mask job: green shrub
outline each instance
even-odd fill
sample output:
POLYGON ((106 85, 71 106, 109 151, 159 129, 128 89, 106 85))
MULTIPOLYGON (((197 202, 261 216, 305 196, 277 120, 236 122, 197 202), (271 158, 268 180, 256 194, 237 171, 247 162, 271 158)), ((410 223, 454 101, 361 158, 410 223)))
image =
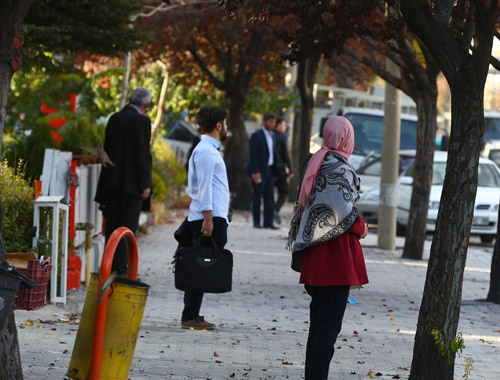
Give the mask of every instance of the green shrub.
POLYGON ((2 205, 3 222, 2 235, 6 252, 26 252, 31 250, 34 202, 34 189, 25 178, 25 166, 24 162, 19 160, 15 168, 9 167, 6 160, 1 161, 0 186, 0 198, 2 205))
POLYGON ((156 201, 169 203, 173 202, 179 193, 181 188, 186 184, 186 171, 183 165, 178 162, 173 151, 170 147, 167 142, 160 138, 156 138, 152 146, 153 162, 153 196, 156 201))

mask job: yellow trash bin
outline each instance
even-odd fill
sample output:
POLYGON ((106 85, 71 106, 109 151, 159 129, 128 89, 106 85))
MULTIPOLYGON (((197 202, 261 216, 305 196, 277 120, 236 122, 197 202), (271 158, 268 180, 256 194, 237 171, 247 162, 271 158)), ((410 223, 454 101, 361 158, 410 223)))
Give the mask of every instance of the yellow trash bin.
MULTIPOLYGON (((150 286, 143 283, 126 278, 118 278, 112 283, 108 303, 101 369, 99 380, 127 380, 130 369, 150 286)), ((90 282, 68 371, 67 376, 77 380, 85 380, 89 379, 95 321, 97 292, 99 281, 97 274, 93 273, 90 282)))

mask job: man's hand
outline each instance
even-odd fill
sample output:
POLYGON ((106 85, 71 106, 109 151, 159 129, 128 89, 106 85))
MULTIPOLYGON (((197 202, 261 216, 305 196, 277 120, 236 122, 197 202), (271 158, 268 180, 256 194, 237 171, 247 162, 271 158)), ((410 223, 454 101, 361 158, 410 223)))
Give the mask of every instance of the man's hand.
POLYGON ((147 199, 150 195, 151 193, 151 189, 149 188, 145 188, 147 189, 143 189, 143 191, 141 195, 142 200, 143 199, 147 199))
POLYGON ((258 184, 262 181, 261 177, 261 173, 255 173, 251 175, 253 181, 257 184, 258 184))
POLYGON ((204 218, 204 220, 202 224, 201 231, 203 237, 209 237, 212 235, 213 229, 213 221, 212 217, 208 217, 210 218, 204 218))

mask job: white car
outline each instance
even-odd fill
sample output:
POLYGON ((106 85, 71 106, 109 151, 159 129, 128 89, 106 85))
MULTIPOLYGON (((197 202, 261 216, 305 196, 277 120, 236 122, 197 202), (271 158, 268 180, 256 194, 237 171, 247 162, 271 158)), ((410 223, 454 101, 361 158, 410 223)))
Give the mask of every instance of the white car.
MULTIPOLYGON (((384 111, 378 109, 374 109, 351 107, 346 107, 340 110, 339 115, 343 116, 350 120, 354 128, 355 140, 355 145, 354 150, 348 160, 354 168, 358 169, 373 157, 381 156, 382 148, 384 117, 384 111)), ((401 114, 401 120, 400 143, 401 149, 407 150, 416 148, 417 134, 417 116, 408 114, 401 114)), ((319 131, 311 136, 310 143, 310 153, 314 153, 321 148, 323 144, 322 131, 324 124, 329 117, 322 118, 319 131)))
MULTIPOLYGON (((488 159, 480 158, 478 169, 478 184, 475 202, 471 234, 480 236, 482 242, 489 243, 494 240, 497 230, 499 199, 500 201, 500 170, 494 162, 488 159)), ((446 167, 447 156, 446 152, 437 151, 434 155, 433 174, 429 203, 429 207, 427 221, 427 231, 431 232, 434 231, 438 213, 446 167)), ((400 177, 398 183, 398 199, 397 220, 400 232, 404 232, 408 222, 413 180, 414 163, 412 163, 405 170, 400 177)))
MULTIPOLYGON (((356 170, 356 172, 360 179, 360 199, 355 205, 367 223, 374 224, 378 224, 379 197, 380 195, 381 169, 381 157, 376 157, 356 170)), ((409 164, 413 162, 415 155, 415 150, 405 150, 400 152, 399 170, 398 174, 400 175, 409 164)))

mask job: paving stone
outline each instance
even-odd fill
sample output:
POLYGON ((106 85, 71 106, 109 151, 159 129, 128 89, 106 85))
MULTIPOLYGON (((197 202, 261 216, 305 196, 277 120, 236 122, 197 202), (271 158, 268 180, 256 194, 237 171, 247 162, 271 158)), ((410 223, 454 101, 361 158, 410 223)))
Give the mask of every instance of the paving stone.
MULTIPOLYGON (((308 296, 298 281, 299 275, 290 269, 290 254, 285 250, 287 227, 277 230, 257 230, 252 228, 250 213, 238 211, 228 231, 228 246, 234 253, 233 292, 225 294, 205 294, 201 313, 218 327, 213 331, 192 331, 179 329, 184 294, 175 289, 171 261, 176 245, 172 234, 181 220, 177 215, 171 223, 150 228, 147 235, 139 237, 139 274, 142 281, 151 285, 129 378, 135 380, 149 380, 302 379, 308 327, 308 296)), ((330 379, 350 380, 371 378, 390 379, 397 375, 407 380, 411 364, 414 336, 426 272, 426 262, 400 259, 404 239, 397 238, 397 251, 384 251, 376 248, 377 234, 372 232, 363 243, 370 282, 364 289, 351 291, 350 297, 357 302, 348 304, 341 334, 338 339, 330 371, 330 379)), ((463 301, 458 331, 464 335, 466 349, 456 361, 455 379, 462 379, 464 359, 471 356, 475 364, 470 379, 500 379, 500 368, 497 364, 500 351, 500 306, 482 302, 488 292, 492 245, 481 245, 478 240, 471 240, 463 287, 463 301)), ((67 305, 50 305, 32 312, 17 310, 16 317, 25 380, 63 380, 69 363, 78 325, 66 323, 60 320, 81 312, 86 293, 83 286, 80 290, 70 291, 67 305), (30 326, 21 325, 28 320, 34 321, 30 326)), ((289 218, 291 209, 288 205, 283 226, 289 218)), ((431 241, 425 242, 427 260, 431 241)))

